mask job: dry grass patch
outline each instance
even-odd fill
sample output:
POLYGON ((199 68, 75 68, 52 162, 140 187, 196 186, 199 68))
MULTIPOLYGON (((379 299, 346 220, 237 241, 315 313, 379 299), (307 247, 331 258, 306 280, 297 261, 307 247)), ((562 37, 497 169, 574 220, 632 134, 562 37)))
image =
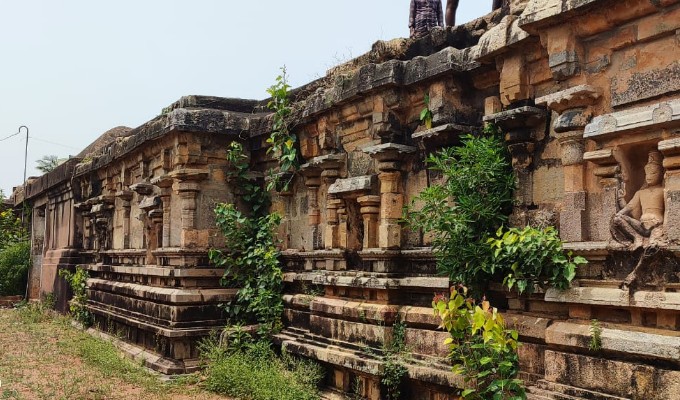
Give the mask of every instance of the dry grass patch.
POLYGON ((137 364, 122 356, 112 344, 93 337, 71 326, 70 319, 46 311, 39 305, 31 305, 16 309, 0 309, 0 399, 122 399, 126 400, 139 399, 205 399, 227 399, 205 391, 200 385, 200 378, 194 375, 166 383, 137 364))

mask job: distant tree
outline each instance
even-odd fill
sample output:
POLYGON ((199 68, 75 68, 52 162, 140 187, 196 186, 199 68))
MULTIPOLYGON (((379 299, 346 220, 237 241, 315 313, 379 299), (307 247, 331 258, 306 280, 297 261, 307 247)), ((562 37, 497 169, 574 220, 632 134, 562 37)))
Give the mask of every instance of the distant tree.
POLYGON ((36 168, 40 171, 44 173, 48 173, 55 169, 58 166, 66 160, 64 159, 60 159, 55 155, 47 155, 36 161, 38 165, 36 168))

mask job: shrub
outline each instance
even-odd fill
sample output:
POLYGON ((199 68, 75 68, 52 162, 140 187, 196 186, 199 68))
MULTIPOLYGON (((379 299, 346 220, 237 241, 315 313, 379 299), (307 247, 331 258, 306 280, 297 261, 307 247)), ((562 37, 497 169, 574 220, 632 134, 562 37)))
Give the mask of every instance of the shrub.
POLYGON ((486 242, 487 238, 506 222, 512 206, 512 192, 515 182, 508 153, 500 133, 491 127, 487 127, 485 135, 478 137, 468 135, 463 137, 462 146, 444 149, 430 156, 427 161, 431 169, 442 172, 445 181, 440 185, 434 185, 423 190, 406 210, 405 220, 411 227, 434 233, 433 249, 437 257, 437 265, 440 272, 449 276, 452 281, 463 283, 478 290, 492 275, 488 268, 491 252, 486 242), (422 203, 422 208, 417 208, 416 203, 422 203))
POLYGON ((19 243, 10 244, 0 251, 0 295, 4 296, 19 295, 25 294, 28 276, 28 272, 30 267, 30 242, 17 242, 19 243))

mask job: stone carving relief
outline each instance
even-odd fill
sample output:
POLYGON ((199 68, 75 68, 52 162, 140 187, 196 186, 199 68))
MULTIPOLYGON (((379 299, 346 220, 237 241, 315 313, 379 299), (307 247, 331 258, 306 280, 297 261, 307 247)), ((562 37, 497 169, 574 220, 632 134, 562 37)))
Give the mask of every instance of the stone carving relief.
MULTIPOLYGON (((623 205, 611 221, 610 229, 614 240, 633 249, 644 247, 662 245, 663 237, 663 227, 665 206, 663 184, 664 170, 662 164, 662 155, 657 151, 651 151, 648 156, 648 160, 644 169, 645 173, 645 184, 635 193, 630 201, 623 205)), ((623 203, 623 193, 621 193, 621 199, 623 203)))

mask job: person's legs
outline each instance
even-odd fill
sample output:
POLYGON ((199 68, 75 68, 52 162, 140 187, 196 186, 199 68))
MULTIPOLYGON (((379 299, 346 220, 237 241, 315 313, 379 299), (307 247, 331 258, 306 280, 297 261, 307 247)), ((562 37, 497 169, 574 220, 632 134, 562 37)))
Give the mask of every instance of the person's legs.
MULTIPOLYGON (((460 0, 447 0, 446 11, 445 21, 447 26, 453 26, 455 25, 456 13, 459 1, 460 0)), ((493 0, 496 1, 498 0, 493 0)))

